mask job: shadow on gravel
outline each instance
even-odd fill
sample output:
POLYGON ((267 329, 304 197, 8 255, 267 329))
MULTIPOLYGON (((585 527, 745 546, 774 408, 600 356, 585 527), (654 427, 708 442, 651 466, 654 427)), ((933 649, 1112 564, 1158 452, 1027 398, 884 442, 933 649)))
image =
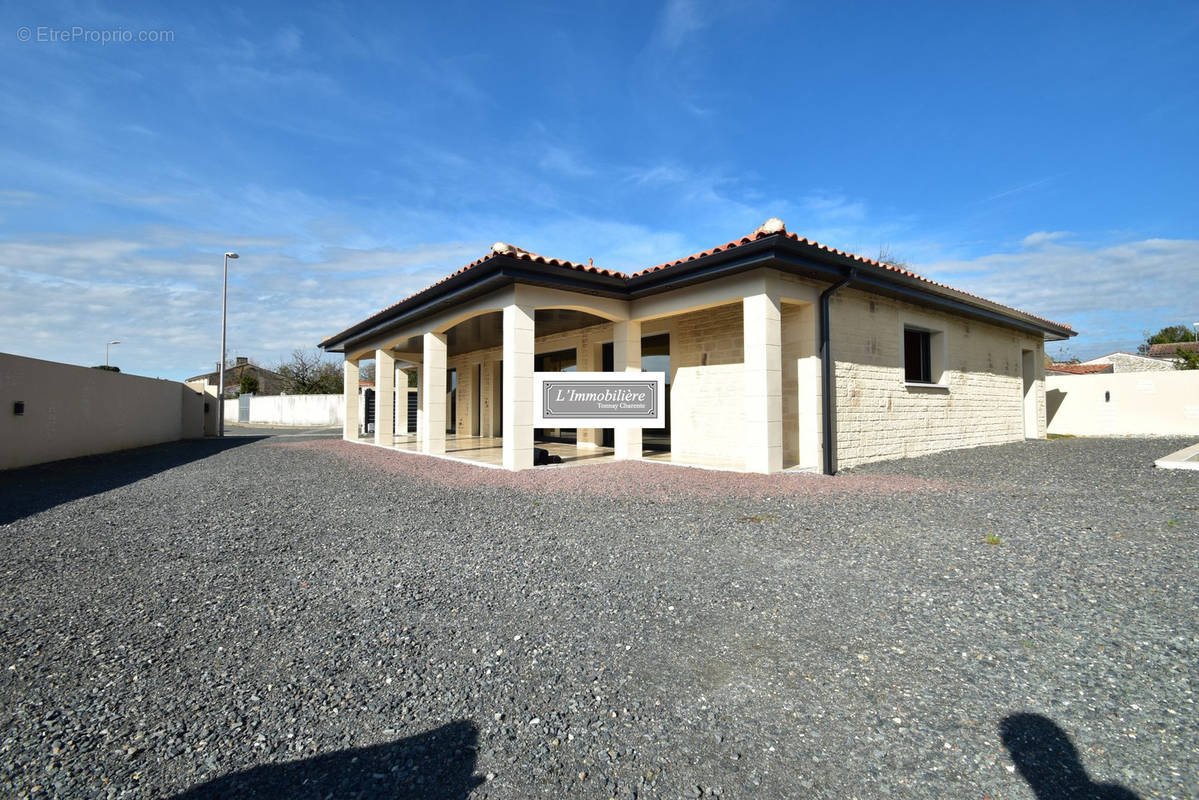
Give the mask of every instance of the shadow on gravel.
POLYGON ((187 440, 110 453, 88 456, 10 470, 0 471, 0 525, 4 525, 67 502, 100 493, 132 483, 157 473, 266 438, 262 435, 219 439, 187 440))
POLYGON ((296 798, 319 800, 329 797, 368 800, 465 800, 473 789, 483 783, 483 779, 473 774, 478 736, 478 728, 469 721, 457 721, 428 732, 381 745, 340 751, 299 761, 257 767, 215 779, 176 796, 171 800, 214 800, 218 798, 257 800, 296 798))
POLYGON ((1000 736, 1020 774, 1032 789, 1038 800, 1140 800, 1138 795, 1121 785, 1108 783, 1095 784, 1087 774, 1068 735, 1049 718, 1036 714, 1021 713, 1008 716, 1000 723, 1000 736))

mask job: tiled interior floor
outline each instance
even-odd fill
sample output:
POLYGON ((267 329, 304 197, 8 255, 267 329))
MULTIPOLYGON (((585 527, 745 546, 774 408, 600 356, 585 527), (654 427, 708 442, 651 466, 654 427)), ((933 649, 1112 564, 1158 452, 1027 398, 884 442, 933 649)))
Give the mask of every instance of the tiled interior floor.
MULTIPOLYGON (((502 466, 502 438, 446 434, 445 456, 495 466, 502 466)), ((593 464, 616 460, 613 449, 604 447, 579 447, 571 443, 543 442, 537 441, 534 446, 544 448, 552 454, 561 457, 564 464, 593 464)), ((645 450, 643 454, 643 459, 663 463, 670 463, 724 469, 743 469, 743 463, 726 460, 702 460, 690 459, 685 462, 675 459, 669 451, 645 450)), ((420 452, 420 444, 416 436, 408 434, 395 435, 394 449, 420 452)), ((373 443, 373 436, 365 436, 359 441, 373 443)))

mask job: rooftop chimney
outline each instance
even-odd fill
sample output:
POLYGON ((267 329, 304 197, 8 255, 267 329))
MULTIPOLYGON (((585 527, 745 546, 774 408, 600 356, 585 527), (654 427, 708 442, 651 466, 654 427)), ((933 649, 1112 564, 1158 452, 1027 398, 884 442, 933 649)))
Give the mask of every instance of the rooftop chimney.
POLYGON ((755 233, 770 234, 781 233, 786 231, 785 223, 777 217, 773 217, 769 219, 755 231, 755 233))

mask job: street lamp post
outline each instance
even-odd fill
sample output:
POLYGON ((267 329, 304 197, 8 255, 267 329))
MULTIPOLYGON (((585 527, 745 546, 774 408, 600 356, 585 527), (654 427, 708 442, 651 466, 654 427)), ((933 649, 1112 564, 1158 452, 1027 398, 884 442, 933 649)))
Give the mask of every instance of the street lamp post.
POLYGON ((240 258, 237 253, 225 252, 224 257, 222 296, 221 354, 219 365, 218 408, 218 436, 224 437, 224 413, 223 409, 225 388, 224 379, 226 355, 226 324, 228 265, 228 260, 240 258))
POLYGON ((111 345, 119 345, 121 342, 118 340, 114 340, 106 343, 106 367, 110 366, 109 353, 109 349, 111 345))

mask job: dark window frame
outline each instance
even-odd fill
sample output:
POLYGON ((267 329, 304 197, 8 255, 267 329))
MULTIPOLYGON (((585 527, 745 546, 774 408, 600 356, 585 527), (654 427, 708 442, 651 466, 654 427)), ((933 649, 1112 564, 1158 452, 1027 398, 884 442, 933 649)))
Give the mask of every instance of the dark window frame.
POLYGON ((905 382, 910 383, 931 384, 935 383, 932 373, 932 346, 934 333, 923 329, 905 326, 903 332, 903 342, 905 382))

